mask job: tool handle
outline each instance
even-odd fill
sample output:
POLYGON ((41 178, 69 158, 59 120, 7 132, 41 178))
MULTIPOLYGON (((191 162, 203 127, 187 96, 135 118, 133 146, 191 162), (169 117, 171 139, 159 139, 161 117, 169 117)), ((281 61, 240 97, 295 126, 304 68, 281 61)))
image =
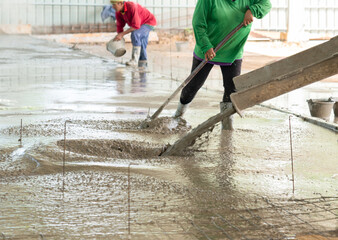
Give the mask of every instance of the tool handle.
MULTIPOLYGON (((152 120, 158 117, 158 116, 162 111, 167 104, 175 97, 177 93, 187 85, 197 74, 206 64, 208 62, 204 59, 191 73, 187 78, 171 95, 160 107, 150 118, 150 120, 152 120)), ((215 53, 233 36, 236 32, 244 26, 244 24, 242 23, 235 28, 218 44, 215 49, 214 48, 215 53)))

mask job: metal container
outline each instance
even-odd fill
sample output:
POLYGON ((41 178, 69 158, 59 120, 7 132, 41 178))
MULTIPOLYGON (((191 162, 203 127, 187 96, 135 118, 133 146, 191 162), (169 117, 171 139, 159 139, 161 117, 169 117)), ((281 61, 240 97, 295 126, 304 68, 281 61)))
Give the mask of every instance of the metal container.
POLYGON ((337 100, 334 104, 333 108, 334 112, 334 114, 337 118, 338 116, 338 102, 337 100))
POLYGON ((311 99, 307 100, 311 116, 316 117, 329 121, 333 106, 335 102, 330 99, 311 99))
POLYGON ((112 53, 115 57, 119 57, 123 56, 126 52, 125 45, 125 41, 122 37, 122 40, 118 41, 113 41, 113 39, 109 41, 106 45, 107 50, 112 53))

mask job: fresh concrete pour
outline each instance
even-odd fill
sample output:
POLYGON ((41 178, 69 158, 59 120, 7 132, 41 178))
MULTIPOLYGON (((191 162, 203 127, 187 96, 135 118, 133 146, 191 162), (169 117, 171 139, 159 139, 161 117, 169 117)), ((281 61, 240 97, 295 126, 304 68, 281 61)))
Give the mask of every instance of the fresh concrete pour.
POLYGON ((158 157, 164 146, 171 144, 199 124, 218 112, 220 94, 210 91, 201 91, 187 113, 185 121, 175 121, 170 117, 176 108, 177 100, 169 104, 155 124, 147 129, 138 129, 139 124, 146 118, 149 109, 156 109, 170 93, 177 89, 177 83, 153 73, 141 73, 110 61, 59 45, 25 36, 0 36, 0 90, 0 236, 5 239, 94 239, 128 239, 198 239, 299 239, 333 238, 336 234, 337 205, 337 163, 334 157, 338 155, 336 135, 332 132, 291 117, 292 127, 295 180, 295 194, 292 193, 289 128, 289 115, 257 106, 248 109, 243 119, 235 115, 235 132, 220 131, 220 126, 198 138, 193 146, 185 149, 179 156, 158 157), (64 125, 68 120, 66 132, 65 171, 63 175, 64 125), (22 135, 22 147, 20 143, 21 119, 23 120, 22 135))

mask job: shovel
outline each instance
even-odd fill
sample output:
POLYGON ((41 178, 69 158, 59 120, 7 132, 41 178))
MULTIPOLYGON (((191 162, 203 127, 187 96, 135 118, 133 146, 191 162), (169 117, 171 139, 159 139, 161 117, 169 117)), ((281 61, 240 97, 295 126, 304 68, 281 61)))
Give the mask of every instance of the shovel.
MULTIPOLYGON (((176 96, 178 92, 186 86, 206 64, 208 62, 204 59, 193 71, 187 78, 172 94, 160 107, 153 115, 142 122, 140 126, 141 130, 149 127, 149 123, 156 118, 157 118, 167 104, 176 96)), ((243 22, 235 28, 218 44, 214 50, 215 52, 216 53, 230 38, 244 26, 243 22)))

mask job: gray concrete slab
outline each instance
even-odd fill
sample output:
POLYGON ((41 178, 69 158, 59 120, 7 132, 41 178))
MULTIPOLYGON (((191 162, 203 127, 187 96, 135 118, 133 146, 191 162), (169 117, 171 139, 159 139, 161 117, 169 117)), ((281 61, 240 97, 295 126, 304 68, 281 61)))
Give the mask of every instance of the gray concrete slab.
MULTIPOLYGON (((170 117, 176 108, 177 98, 160 115, 166 122, 157 128, 142 131, 136 127, 147 116, 148 111, 153 112, 180 83, 153 72, 147 73, 128 68, 110 59, 99 57, 80 51, 75 48, 26 36, 0 36, 0 237, 7 239, 169 239, 198 239, 202 238, 219 239, 272 239, 310 237, 314 235, 328 238, 336 236, 337 182, 337 135, 330 131, 291 117, 291 127, 294 165, 295 191, 293 195, 290 149, 289 115, 258 106, 251 108, 243 119, 235 115, 233 132, 221 132, 219 125, 210 133, 197 140, 195 145, 177 157, 160 157, 156 155, 163 146, 176 140, 190 128, 184 123, 172 121, 170 117), (19 141, 21 118, 23 121, 22 146, 19 141), (128 209, 128 172, 129 177, 131 203, 128 209), (128 236, 128 210, 130 215, 131 234, 128 236), (66 119, 71 121, 63 131, 66 119), (66 131, 66 151, 63 150, 66 131)), ((186 114, 186 120, 193 128, 219 111, 220 91, 202 89, 186 114)))

